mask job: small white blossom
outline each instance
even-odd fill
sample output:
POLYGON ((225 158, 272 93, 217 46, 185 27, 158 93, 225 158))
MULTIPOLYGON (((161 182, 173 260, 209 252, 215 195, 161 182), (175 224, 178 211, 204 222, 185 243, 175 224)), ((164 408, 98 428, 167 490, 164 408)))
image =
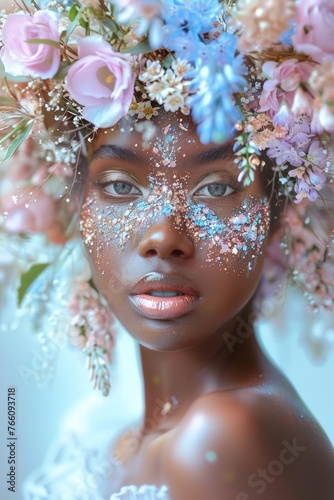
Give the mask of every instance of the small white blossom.
POLYGON ((178 89, 174 93, 167 96, 164 105, 164 109, 167 111, 175 112, 180 109, 184 108, 184 97, 178 89))
POLYGON ((170 89, 165 87, 164 83, 161 81, 156 81, 151 84, 147 86, 148 96, 149 94, 150 99, 155 100, 160 104, 163 104, 164 101, 170 91, 170 89))
POLYGON ((142 102, 138 104, 138 119, 147 118, 145 119, 149 120, 153 117, 151 116, 155 116, 159 113, 156 111, 160 108, 154 107, 153 107, 150 101, 145 101, 147 102, 142 102))
POLYGON ((187 73, 191 70, 191 65, 185 60, 180 59, 176 59, 172 64, 172 69, 173 69, 176 76, 181 78, 187 73))
POLYGON ((165 88, 171 87, 172 88, 176 88, 180 87, 181 79, 180 77, 176 76, 173 70, 169 68, 161 78, 162 83, 164 84, 165 88))
POLYGON ((146 71, 139 76, 140 80, 144 82, 145 83, 153 82, 158 79, 162 77, 164 73, 164 71, 161 65, 160 61, 147 61, 146 70, 146 71))

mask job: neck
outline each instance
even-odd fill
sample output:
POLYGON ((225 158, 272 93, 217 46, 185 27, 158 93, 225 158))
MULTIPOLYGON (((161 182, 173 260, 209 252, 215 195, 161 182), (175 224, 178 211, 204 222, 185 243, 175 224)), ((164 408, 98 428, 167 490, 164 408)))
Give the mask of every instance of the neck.
POLYGON ((195 400, 203 394, 214 391, 218 391, 247 386, 253 380, 255 372, 260 371, 258 362, 261 355, 254 333, 253 325, 247 325, 248 329, 247 334, 241 331, 240 319, 230 322, 226 331, 235 332, 227 338, 220 332, 213 336, 205 343, 193 348, 174 352, 166 351, 162 352, 150 350, 142 346, 140 347, 144 380, 145 400, 145 418, 144 432, 165 431, 179 420, 195 400))

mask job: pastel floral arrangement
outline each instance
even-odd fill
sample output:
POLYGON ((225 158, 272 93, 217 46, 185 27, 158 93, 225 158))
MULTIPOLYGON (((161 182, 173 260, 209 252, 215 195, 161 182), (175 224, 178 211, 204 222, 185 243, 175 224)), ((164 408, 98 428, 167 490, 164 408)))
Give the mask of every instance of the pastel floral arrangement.
MULTIPOLYGON (((274 255, 277 273, 270 278, 270 283, 276 283, 283 267, 302 289, 312 307, 334 308, 334 265, 331 261, 332 223, 325 212, 330 205, 334 160, 334 6, 332 0, 225 0, 115 0, 52 0, 21 0, 21 7, 14 13, 0 12, 0 56, 2 67, 0 95, 0 157, 7 167, 1 182, 7 194, 1 202, 3 232, 19 235, 30 233, 44 234, 51 243, 62 244, 75 235, 70 195, 77 172, 78 156, 89 154, 89 145, 98 129, 111 127, 124 118, 146 123, 162 109, 193 116, 202 143, 223 142, 234 139, 235 161, 240 181, 247 185, 252 182, 256 169, 272 169, 273 183, 279 185, 280 195, 291 201, 274 255), (263 161, 263 152, 272 163, 263 161), (327 226, 318 226, 326 218, 327 226)), ((74 331, 80 332, 75 344, 89 351, 91 345, 102 347, 92 333, 90 314, 73 322, 74 331)), ((107 341, 104 354, 108 362, 112 342, 107 341)), ((95 304, 102 319, 107 314, 95 304)))
MULTIPOLYGON (((281 167, 280 174, 292 186, 296 202, 307 198, 314 202, 325 182, 332 158, 329 148, 330 135, 334 130, 333 79, 334 50, 331 43, 333 8, 329 1, 311 0, 295 2, 291 0, 270 1, 263 5, 260 1, 246 0, 220 2, 216 0, 203 1, 157 0, 134 1, 83 0, 76 2, 51 2, 47 8, 41 10, 35 0, 30 10, 23 1, 24 10, 2 17, 2 39, 1 58, 7 80, 26 77, 28 90, 19 86, 16 115, 18 122, 2 140, 2 145, 14 138, 18 144, 35 122, 43 122, 46 111, 53 113, 55 120, 71 121, 77 129, 92 130, 111 127, 128 114, 150 119, 162 106, 168 111, 190 113, 198 126, 198 132, 202 142, 223 142, 234 136, 237 129, 243 132, 236 136, 235 148, 241 177, 246 183, 251 181, 262 150, 281 167), (287 165, 295 167, 282 175, 287 165), (21 110, 22 119, 17 118, 21 110)), ((14 111, 3 106, 2 113, 7 117, 14 111)))
POLYGON ((103 395, 108 395, 110 388, 110 377, 108 366, 112 361, 112 352, 114 344, 114 328, 115 318, 108 308, 103 305, 98 294, 88 282, 84 281, 77 281, 73 287, 74 292, 68 306, 70 312, 72 316, 68 333, 71 345, 85 351, 87 355, 87 368, 90 373, 90 378, 93 382, 93 389, 97 388, 102 391, 103 395))

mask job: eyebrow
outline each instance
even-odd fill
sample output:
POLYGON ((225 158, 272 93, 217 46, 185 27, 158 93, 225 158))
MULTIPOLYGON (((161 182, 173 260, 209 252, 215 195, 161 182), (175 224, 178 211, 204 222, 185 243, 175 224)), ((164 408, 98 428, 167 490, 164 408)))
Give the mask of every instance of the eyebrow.
POLYGON ((190 158, 191 161, 198 165, 202 165, 214 162, 218 160, 223 159, 229 160, 234 158, 234 153, 232 145, 234 143, 230 141, 229 143, 223 145, 219 145, 201 153, 192 155, 190 158))
MULTIPOLYGON (((137 154, 133 151, 119 146, 108 144, 110 145, 104 145, 99 148, 93 153, 92 160, 100 160, 113 158, 120 161, 132 163, 137 163, 142 160, 141 156, 137 154)), ((188 163, 194 163, 198 165, 202 165, 214 162, 223 159, 229 160, 235 157, 232 146, 232 140, 228 144, 219 145, 208 150, 191 156, 188 163)))
POLYGON ((112 145, 103 145, 93 153, 92 160, 100 160, 113 158, 124 162, 136 163, 140 161, 140 157, 133 151, 129 149, 124 148, 120 146, 112 145))

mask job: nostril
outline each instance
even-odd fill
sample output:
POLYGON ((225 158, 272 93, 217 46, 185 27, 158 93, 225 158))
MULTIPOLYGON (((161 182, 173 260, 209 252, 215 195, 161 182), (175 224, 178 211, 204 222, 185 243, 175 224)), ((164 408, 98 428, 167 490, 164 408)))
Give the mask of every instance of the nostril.
POLYGON ((153 249, 152 249, 148 251, 146 255, 149 257, 153 257, 157 255, 157 251, 156 251, 153 249))
POLYGON ((178 257, 183 256, 183 252, 181 250, 177 249, 175 249, 172 253, 173 256, 178 257))

